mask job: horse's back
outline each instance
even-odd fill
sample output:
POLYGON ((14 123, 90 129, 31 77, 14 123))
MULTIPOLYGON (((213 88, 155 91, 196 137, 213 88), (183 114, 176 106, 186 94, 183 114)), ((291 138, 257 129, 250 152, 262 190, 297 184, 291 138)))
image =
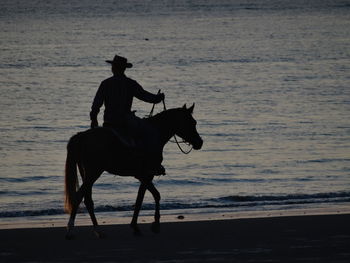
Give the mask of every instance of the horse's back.
POLYGON ((81 132, 73 136, 70 141, 78 142, 80 151, 81 160, 83 161, 85 166, 95 167, 114 174, 125 174, 125 171, 131 171, 130 174, 142 163, 160 163, 162 159, 162 149, 156 146, 159 140, 155 136, 155 134, 143 134, 138 137, 122 137, 124 136, 128 136, 117 130, 105 127, 98 127, 81 132))
POLYGON ((83 144, 88 148, 94 148, 95 150, 99 149, 105 151, 114 149, 115 150, 120 150, 124 151, 125 149, 129 148, 128 146, 122 138, 122 136, 114 130, 110 128, 100 127, 96 128, 93 128, 86 131, 82 133, 83 140, 83 144))

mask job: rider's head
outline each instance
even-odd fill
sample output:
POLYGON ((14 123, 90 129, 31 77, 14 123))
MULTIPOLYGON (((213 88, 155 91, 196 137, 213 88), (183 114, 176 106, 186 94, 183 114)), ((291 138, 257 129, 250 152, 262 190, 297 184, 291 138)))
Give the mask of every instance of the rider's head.
POLYGON ((133 65, 130 63, 128 63, 126 58, 116 55, 115 56, 113 60, 106 60, 106 62, 111 64, 112 66, 112 70, 113 74, 124 74, 126 68, 132 68, 133 65))
POLYGON ((119 74, 124 74, 124 73, 126 69, 126 67, 121 67, 117 65, 113 64, 112 65, 111 69, 112 71, 112 72, 114 75, 119 74))

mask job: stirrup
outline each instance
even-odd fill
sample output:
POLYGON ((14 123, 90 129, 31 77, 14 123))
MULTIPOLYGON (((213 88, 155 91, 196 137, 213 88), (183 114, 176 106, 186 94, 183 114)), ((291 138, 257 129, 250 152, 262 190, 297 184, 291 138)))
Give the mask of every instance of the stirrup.
POLYGON ((164 175, 166 175, 166 171, 164 167, 161 165, 158 166, 160 167, 155 167, 157 168, 147 170, 147 173, 157 176, 164 175))

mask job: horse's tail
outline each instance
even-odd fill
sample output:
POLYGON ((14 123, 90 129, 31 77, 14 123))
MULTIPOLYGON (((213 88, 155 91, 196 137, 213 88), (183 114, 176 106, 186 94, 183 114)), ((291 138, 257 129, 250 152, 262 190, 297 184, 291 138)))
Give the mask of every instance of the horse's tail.
POLYGON ((79 157, 80 139, 80 134, 75 134, 69 141, 67 147, 67 155, 65 169, 65 204, 64 209, 66 213, 71 213, 73 207, 76 202, 77 197, 77 191, 79 184, 77 173, 77 166, 79 157))

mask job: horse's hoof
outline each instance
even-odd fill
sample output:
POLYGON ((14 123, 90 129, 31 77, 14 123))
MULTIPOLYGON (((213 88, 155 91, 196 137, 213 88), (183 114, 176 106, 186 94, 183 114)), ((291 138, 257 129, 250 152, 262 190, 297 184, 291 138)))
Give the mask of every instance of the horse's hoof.
POLYGON ((134 236, 142 236, 142 233, 137 225, 132 225, 131 223, 130 227, 134 230, 133 231, 134 236))
POLYGON ((142 232, 139 230, 134 230, 134 233, 133 231, 134 236, 139 237, 143 236, 142 235, 142 232))
POLYGON ((106 236, 103 232, 95 230, 94 229, 94 234, 95 234, 97 238, 102 239, 106 237, 106 236))
POLYGON ((160 233, 160 223, 154 222, 151 224, 151 229, 153 233, 160 233))
POLYGON ((142 237, 142 233, 138 227, 134 227, 136 228, 133 228, 133 232, 134 236, 140 237, 141 235, 142 237))
POLYGON ((65 236, 65 239, 68 240, 73 240, 74 239, 74 235, 72 233, 68 232, 67 232, 65 236))

